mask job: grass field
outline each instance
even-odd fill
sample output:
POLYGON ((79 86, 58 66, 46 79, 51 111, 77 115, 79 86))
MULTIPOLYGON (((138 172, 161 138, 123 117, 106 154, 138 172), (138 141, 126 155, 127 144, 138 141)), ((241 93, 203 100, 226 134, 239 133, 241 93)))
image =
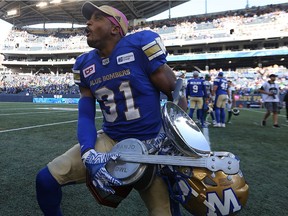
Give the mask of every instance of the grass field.
MULTIPOLYGON (((0 145, 1 149, 0 168, 0 180, 1 184, 0 199, 0 215, 11 216, 33 216, 42 215, 38 207, 35 196, 35 177, 38 171, 50 161, 76 143, 77 105, 38 104, 26 103, 2 103, 0 105, 0 145)), ((280 129, 273 129, 271 116, 266 127, 261 127, 260 122, 265 111, 261 109, 242 109, 239 116, 233 116, 232 123, 225 128, 209 128, 209 135, 212 151, 229 151, 239 156, 241 160, 240 167, 250 187, 247 205, 238 215, 243 216, 288 216, 288 211, 286 207, 288 199, 288 162, 287 158, 288 146, 287 136, 288 128, 283 110, 279 117, 280 129)), ((83 215, 88 216, 97 215, 138 216, 147 215, 146 210, 137 192, 133 191, 120 205, 117 209, 110 208, 98 205, 84 184, 64 187, 62 208, 64 216, 74 216, 83 215)), ((190 215, 183 211, 183 215, 190 215)), ((100 118, 98 124, 102 123, 100 118)), ((101 113, 96 114, 101 117, 101 113)))

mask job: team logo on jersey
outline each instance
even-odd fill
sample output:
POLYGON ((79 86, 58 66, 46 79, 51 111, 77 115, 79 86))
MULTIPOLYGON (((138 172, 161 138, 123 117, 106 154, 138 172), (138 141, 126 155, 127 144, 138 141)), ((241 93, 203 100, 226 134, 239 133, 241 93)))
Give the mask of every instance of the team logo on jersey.
POLYGON ((83 74, 85 78, 89 76, 94 73, 95 73, 95 65, 94 64, 84 69, 83 70, 83 74))
POLYGON ((130 62, 135 61, 135 58, 134 53, 130 52, 131 53, 124 54, 117 57, 117 63, 118 65, 130 62))
POLYGON ((110 61, 109 58, 106 58, 102 60, 102 65, 106 65, 109 64, 110 61))

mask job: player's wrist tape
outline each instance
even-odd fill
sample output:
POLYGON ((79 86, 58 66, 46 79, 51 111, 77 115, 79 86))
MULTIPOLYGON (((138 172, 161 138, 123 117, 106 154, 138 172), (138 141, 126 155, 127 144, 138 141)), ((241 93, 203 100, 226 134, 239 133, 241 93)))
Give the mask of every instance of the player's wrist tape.
POLYGON ((95 125, 95 102, 94 98, 90 97, 84 97, 80 99, 78 103, 78 120, 77 135, 81 148, 81 155, 83 155, 86 151, 90 149, 94 149, 95 144, 97 137, 97 133, 95 125))

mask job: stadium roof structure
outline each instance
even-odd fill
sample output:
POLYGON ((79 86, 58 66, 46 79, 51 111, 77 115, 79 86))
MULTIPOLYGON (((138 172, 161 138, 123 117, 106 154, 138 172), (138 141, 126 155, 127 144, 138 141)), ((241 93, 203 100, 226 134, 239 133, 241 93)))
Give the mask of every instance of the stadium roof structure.
MULTIPOLYGON (((15 27, 22 28, 22 27, 36 24, 49 23, 62 23, 85 24, 85 20, 81 13, 81 7, 85 1, 81 0, 40 0, 18 1, 5 0, 7 1, 0 1, 0 19, 4 20, 11 24, 15 27)), ((120 10, 127 16, 128 20, 131 20, 143 18, 148 18, 188 1, 190 0, 162 0, 158 1, 152 0, 138 0, 134 1, 130 0, 106 1, 89 1, 98 6, 104 5, 110 5, 120 10)))

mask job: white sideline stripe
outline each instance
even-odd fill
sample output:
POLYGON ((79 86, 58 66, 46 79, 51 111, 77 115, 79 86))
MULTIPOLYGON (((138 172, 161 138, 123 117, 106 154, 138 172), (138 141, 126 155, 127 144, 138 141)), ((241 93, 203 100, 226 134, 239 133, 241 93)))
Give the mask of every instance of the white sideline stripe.
POLYGON ((12 115, 10 116, 16 115, 20 115, 35 114, 44 114, 42 113, 47 114, 45 113, 49 114, 57 112, 59 113, 60 112, 66 112, 62 110, 58 110, 60 111, 56 111, 46 112, 48 111, 44 112, 32 112, 18 113, 14 113, 0 114, 0 116, 8 116, 12 115))
MULTIPOLYGON (((39 109, 54 110, 69 111, 78 111, 78 108, 68 108, 54 107, 49 107, 45 108, 37 108, 35 109, 39 109)), ((96 109, 96 111, 101 111, 101 109, 96 109)))
MULTIPOLYGON (((18 110, 25 110, 38 109, 36 108, 12 108, 2 109, 1 107, 1 111, 5 111, 18 110)), ((1 103, 2 103, 2 102, 1 101, 1 103)))
MULTIPOLYGON (((261 124, 257 122, 253 122, 254 124, 262 127, 270 127, 268 126, 261 126, 261 124)), ((288 124, 281 124, 281 126, 288 127, 288 124)))
MULTIPOLYGON (((252 112, 261 113, 265 114, 266 112, 266 110, 261 111, 256 109, 252 109, 244 108, 242 109, 248 111, 252 112)), ((278 117, 285 117, 286 119, 286 115, 282 114, 278 114, 278 117)))
MULTIPOLYGON (((56 111, 52 111, 48 112, 49 111, 41 112, 33 112, 17 113, 12 113, 0 114, 0 116, 20 115, 33 114, 42 114, 42 113, 46 114, 46 113, 48 114, 58 112, 74 111, 78 111, 78 109, 70 108, 36 108, 34 109, 54 110, 56 111)), ((101 111, 100 109, 96 109, 97 112, 101 111)))
MULTIPOLYGON (((70 121, 60 122, 47 124, 41 125, 29 126, 27 127, 17 128, 6 130, 0 131, 0 133, 10 132, 15 131, 24 130, 37 128, 51 126, 57 125, 70 123, 77 122, 77 120, 72 120, 70 121)), ((103 117, 97 117, 94 119, 98 119, 103 117)))
POLYGON ((56 110, 69 111, 76 111, 79 109, 77 108, 66 108, 56 107, 58 108, 54 107, 48 107, 46 108, 35 108, 38 109, 52 110, 56 110))

